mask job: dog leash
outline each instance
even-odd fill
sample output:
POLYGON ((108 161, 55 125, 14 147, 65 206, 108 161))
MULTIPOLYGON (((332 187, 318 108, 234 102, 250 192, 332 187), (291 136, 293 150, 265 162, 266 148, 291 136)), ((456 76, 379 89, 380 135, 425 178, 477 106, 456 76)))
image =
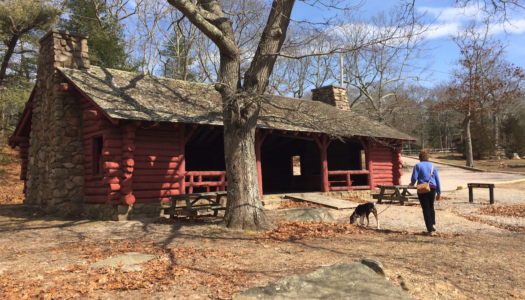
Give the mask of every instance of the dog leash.
POLYGON ((385 211, 391 206, 392 206, 392 203, 388 205, 384 210, 377 214, 379 215, 385 211))

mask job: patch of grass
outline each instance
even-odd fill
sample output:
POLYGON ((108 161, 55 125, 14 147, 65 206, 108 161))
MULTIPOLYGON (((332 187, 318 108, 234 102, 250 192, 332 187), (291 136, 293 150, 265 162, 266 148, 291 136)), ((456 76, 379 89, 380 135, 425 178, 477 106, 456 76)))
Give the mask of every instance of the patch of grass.
POLYGON ((8 173, 8 170, 6 169, 2 169, 4 168, 0 169, 0 173, 8 173))
POLYGON ((11 163, 12 161, 13 160, 9 157, 5 156, 0 156, 0 163, 11 163))

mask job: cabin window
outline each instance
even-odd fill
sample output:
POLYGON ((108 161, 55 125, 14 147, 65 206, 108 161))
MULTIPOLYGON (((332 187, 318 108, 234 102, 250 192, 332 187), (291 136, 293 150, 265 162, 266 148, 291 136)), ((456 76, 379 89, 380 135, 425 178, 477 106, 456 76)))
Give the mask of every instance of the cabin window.
POLYGON ((300 156, 293 156, 292 158, 293 176, 301 176, 301 169, 300 156))
POLYGON ((92 150, 92 176, 98 176, 102 175, 103 166, 102 155, 103 141, 103 137, 101 136, 97 136, 99 137, 93 137, 92 144, 93 149, 92 150))

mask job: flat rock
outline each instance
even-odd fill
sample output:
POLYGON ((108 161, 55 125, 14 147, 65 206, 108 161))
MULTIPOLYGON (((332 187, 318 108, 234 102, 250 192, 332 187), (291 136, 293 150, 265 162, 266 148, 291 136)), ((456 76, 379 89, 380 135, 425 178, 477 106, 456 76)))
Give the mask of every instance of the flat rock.
POLYGON ((119 264, 122 265, 122 269, 126 271, 141 271, 141 267, 140 264, 147 262, 158 257, 156 255, 144 254, 134 252, 130 252, 123 255, 116 256, 114 257, 99 261, 90 266, 91 268, 96 269, 108 267, 119 268, 119 264))
POLYGON ((321 208, 305 207, 307 208, 298 208, 283 210, 276 213, 282 214, 286 217, 288 221, 299 221, 303 222, 314 221, 320 222, 319 221, 331 222, 335 221, 334 217, 330 212, 325 209, 321 208))
POLYGON ((238 300, 273 299, 279 300, 290 299, 325 299, 396 300, 403 300, 414 299, 390 282, 377 274, 370 268, 359 262, 340 262, 331 266, 321 268, 311 273, 302 275, 295 275, 284 278, 266 286, 258 287, 247 290, 235 296, 233 299, 238 300))

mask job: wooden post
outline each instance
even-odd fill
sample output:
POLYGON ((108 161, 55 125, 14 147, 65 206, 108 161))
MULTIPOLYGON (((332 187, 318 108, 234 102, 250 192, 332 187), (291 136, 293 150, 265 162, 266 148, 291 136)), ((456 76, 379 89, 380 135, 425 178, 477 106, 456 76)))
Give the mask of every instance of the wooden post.
POLYGON ((328 172, 327 153, 327 149, 331 141, 332 140, 328 140, 328 136, 325 134, 323 134, 321 140, 314 134, 314 139, 318 146, 320 150, 320 154, 321 166, 320 170, 322 181, 322 192, 328 192, 330 191, 329 187, 328 172))
POLYGON ((255 135, 255 147, 256 163, 258 175, 258 181, 260 194, 261 196, 263 195, 262 176, 261 154, 261 139, 260 135, 261 135, 260 131, 257 131, 255 135))
POLYGON ((367 147, 368 153, 366 153, 367 163, 369 174, 369 181, 370 189, 374 191, 375 185, 373 174, 373 167, 372 148, 372 143, 370 138, 369 137, 367 147))
POLYGON ((185 133, 186 125, 181 123, 178 127, 179 143, 179 158, 178 156, 179 166, 178 172, 179 180, 179 185, 180 193, 181 195, 186 193, 185 190, 185 172, 186 174, 185 167, 185 143, 186 145, 185 137, 185 133))
POLYGON ((262 130, 257 129, 256 131, 255 138, 255 146, 256 162, 258 175, 258 179, 260 194, 262 197, 263 193, 262 173, 261 152, 261 148, 262 144, 268 133, 268 131, 265 131, 263 135, 261 131, 262 130))

